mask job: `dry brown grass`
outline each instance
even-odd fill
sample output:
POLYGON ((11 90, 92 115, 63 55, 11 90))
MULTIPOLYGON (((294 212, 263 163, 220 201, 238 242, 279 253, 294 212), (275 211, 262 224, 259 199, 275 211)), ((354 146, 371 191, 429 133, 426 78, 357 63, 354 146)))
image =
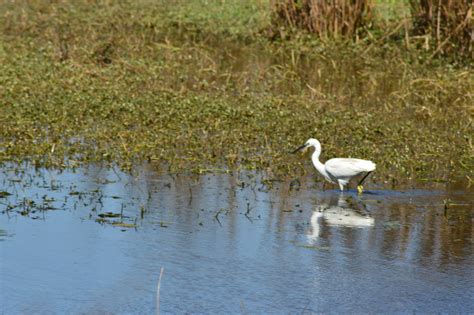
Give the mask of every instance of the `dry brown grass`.
POLYGON ((410 0, 411 11, 414 25, 414 32, 420 35, 427 36, 427 39, 431 39, 431 46, 434 50, 434 54, 457 53, 464 55, 473 57, 473 51, 472 46, 474 38, 474 34, 472 22, 472 11, 473 7, 472 0, 410 0))
POLYGON ((353 0, 349 1, 345 0, 272 0, 272 6, 274 10, 274 20, 278 23, 283 23, 290 26, 308 30, 309 32, 317 34, 321 38, 353 37, 361 27, 363 27, 370 19, 370 15, 373 4, 371 0, 353 0))

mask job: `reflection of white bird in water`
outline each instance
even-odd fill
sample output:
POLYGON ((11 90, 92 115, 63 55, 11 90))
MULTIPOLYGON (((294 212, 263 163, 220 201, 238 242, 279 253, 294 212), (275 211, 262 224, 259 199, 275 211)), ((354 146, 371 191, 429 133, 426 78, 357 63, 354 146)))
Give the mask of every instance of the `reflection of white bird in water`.
POLYGON ((345 208, 333 206, 323 211, 323 217, 327 224, 333 226, 356 227, 354 228, 370 227, 374 225, 374 218, 369 216, 365 216, 360 214, 349 208, 345 208))
POLYGON ((317 210, 315 211, 314 211, 311 217, 310 221, 312 229, 312 232, 309 236, 308 234, 308 238, 314 240, 318 238, 320 233, 320 225, 319 221, 323 214, 321 211, 317 210))
POLYGON ((359 182, 357 187, 360 194, 363 190, 362 183, 371 172, 375 170, 376 166, 373 162, 366 160, 350 158, 334 158, 329 160, 324 164, 319 161, 319 157, 321 153, 321 146, 319 141, 315 139, 309 139, 305 144, 293 151, 293 154, 300 150, 305 149, 312 146, 316 149, 312 155, 312 161, 318 172, 324 176, 327 181, 334 183, 338 183, 341 191, 343 191, 346 184, 354 177, 366 172, 366 174, 359 182))
POLYGON ((310 239, 318 239, 322 222, 323 221, 330 226, 342 227, 361 228, 370 227, 374 226, 374 218, 369 215, 364 215, 349 207, 346 201, 341 195, 338 200, 337 205, 322 205, 318 206, 313 213, 310 220, 312 232, 309 236, 310 239))

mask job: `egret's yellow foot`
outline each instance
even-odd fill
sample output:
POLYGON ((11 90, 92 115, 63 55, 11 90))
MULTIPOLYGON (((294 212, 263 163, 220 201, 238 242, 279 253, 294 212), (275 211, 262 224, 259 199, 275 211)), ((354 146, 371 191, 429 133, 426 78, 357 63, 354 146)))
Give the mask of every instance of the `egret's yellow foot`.
POLYGON ((357 188, 359 194, 362 194, 363 190, 363 186, 362 185, 358 185, 357 188))

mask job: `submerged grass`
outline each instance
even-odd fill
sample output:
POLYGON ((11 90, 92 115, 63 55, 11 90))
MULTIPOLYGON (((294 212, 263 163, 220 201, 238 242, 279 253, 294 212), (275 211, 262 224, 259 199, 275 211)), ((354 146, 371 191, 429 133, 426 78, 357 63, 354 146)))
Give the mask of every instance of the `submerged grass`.
POLYGON ((276 176, 298 176, 311 168, 305 157, 289 155, 289 151, 310 137, 318 137, 322 141, 324 157, 347 156, 373 159, 378 165, 378 177, 389 178, 402 174, 412 177, 448 177, 451 173, 472 174, 473 166, 472 134, 473 74, 469 66, 453 66, 434 59, 430 64, 391 45, 321 43, 301 36, 286 42, 270 42, 262 35, 269 20, 265 2, 247 0, 239 2, 165 1, 158 4, 144 1, 118 3, 81 1, 51 4, 28 2, 14 5, 0 1, 0 161, 30 160, 41 166, 68 167, 90 162, 106 161, 130 168, 135 161, 150 160, 166 166, 166 171, 251 168, 265 170, 276 176))

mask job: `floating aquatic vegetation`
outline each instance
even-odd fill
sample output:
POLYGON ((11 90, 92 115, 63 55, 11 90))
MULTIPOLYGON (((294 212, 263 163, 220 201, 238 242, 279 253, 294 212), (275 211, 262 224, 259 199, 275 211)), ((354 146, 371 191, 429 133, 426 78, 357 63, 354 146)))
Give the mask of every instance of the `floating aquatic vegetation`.
POLYGON ((0 198, 5 198, 12 195, 12 194, 6 191, 0 191, 0 198))
MULTIPOLYGON (((183 2, 174 8, 127 2, 106 5, 79 1, 67 4, 0 4, 0 125, 0 161, 30 161, 39 167, 72 168, 95 162, 104 162, 130 170, 135 163, 150 161, 167 173, 192 172, 197 173, 246 169, 264 170, 273 178, 300 176, 313 170, 305 157, 288 155, 289 150, 304 139, 315 136, 325 143, 323 159, 338 156, 369 158, 378 164, 373 180, 392 182, 401 178, 435 178, 446 181, 452 174, 473 174, 472 136, 474 132, 471 113, 474 85, 473 73, 463 66, 433 62, 428 64, 391 46, 383 47, 339 46, 335 44, 296 39, 285 43, 267 42, 242 22, 258 13, 258 8, 232 4, 224 15, 236 23, 230 35, 225 30, 229 25, 219 12, 207 11, 202 19, 183 2)), ((267 180, 267 189, 273 184, 267 180)), ((71 196, 79 192, 72 189, 71 196)))
POLYGON ((97 215, 101 218, 115 218, 120 217, 123 215, 119 213, 105 212, 106 213, 101 213, 97 215))

